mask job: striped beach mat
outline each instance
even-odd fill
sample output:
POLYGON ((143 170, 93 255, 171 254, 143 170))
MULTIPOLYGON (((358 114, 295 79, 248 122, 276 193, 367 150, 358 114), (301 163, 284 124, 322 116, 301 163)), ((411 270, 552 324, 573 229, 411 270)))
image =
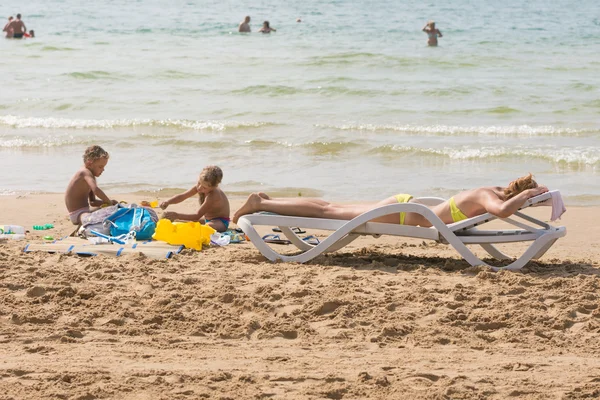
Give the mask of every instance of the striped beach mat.
POLYGON ((167 259, 179 253, 183 250, 184 246, 171 245, 161 241, 141 241, 131 244, 121 245, 113 243, 91 244, 88 240, 76 237, 67 237, 51 242, 42 243, 38 242, 28 243, 23 250, 26 253, 38 251, 52 253, 74 254, 82 256, 89 256, 104 255, 117 257, 126 254, 143 254, 149 258, 160 259, 167 259))

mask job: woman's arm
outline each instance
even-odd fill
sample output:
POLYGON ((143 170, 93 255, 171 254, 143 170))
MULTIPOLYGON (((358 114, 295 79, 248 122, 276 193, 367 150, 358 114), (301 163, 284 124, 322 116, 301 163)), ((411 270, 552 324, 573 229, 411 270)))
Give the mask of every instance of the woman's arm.
POLYGON ((440 30, 437 30, 437 33, 439 37, 443 37, 443 36, 440 30))
POLYGON ((169 205, 173 204, 177 204, 189 198, 198 193, 197 191, 197 187, 195 186, 183 193, 176 195, 165 201, 160 204, 161 209, 166 209, 169 205))
POLYGON ((485 205, 486 211, 501 218, 507 218, 519 210, 528 199, 548 191, 548 188, 544 186, 540 186, 536 188, 526 190, 506 201, 501 200, 491 193, 486 193, 485 205))

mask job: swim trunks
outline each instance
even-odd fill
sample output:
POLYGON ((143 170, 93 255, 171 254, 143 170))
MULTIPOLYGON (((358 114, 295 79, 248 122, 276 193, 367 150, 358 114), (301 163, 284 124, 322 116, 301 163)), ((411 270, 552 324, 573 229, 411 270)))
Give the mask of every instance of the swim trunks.
POLYGON ((78 225, 82 223, 81 222, 80 219, 82 214, 86 213, 90 213, 91 211, 89 207, 83 207, 68 214, 70 220, 74 225, 78 225))
MULTIPOLYGON (((408 194, 398 194, 394 196, 396 199, 398 203, 407 203, 414 197, 408 194)), ((403 225, 405 220, 405 217, 406 213, 401 211, 400 216, 400 224, 403 225)))
POLYGON ((469 218, 458 208, 455 201, 453 197, 449 199, 449 201, 450 209, 452 218, 454 222, 458 222, 464 220, 469 218))
POLYGON ((13 36, 13 38, 17 38, 18 39, 23 38, 23 33, 14 33, 13 36))
POLYGON ((230 218, 226 217, 219 217, 208 220, 210 219, 205 219, 205 223, 208 224, 210 221, 217 220, 221 221, 224 225, 226 230, 227 230, 230 223, 230 218))

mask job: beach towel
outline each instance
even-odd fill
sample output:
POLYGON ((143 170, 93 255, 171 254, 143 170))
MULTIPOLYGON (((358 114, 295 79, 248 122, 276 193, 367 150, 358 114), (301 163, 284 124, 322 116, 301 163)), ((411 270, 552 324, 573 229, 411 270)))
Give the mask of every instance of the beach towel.
POLYGON ((150 239, 154 233, 158 219, 156 212, 150 208, 140 207, 134 204, 128 205, 120 204, 106 207, 84 216, 81 221, 82 224, 77 233, 78 236, 85 238, 97 236, 92 231, 109 236, 117 236, 128 233, 132 230, 136 231, 136 237, 139 239, 150 239))

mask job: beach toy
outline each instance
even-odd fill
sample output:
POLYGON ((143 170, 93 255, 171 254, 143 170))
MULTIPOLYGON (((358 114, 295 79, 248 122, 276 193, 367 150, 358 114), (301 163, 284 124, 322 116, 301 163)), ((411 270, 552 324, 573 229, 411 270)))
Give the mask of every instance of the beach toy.
POLYGON ((51 236, 44 236, 43 239, 45 240, 47 240, 50 241, 55 239, 51 236))
POLYGON ((210 245, 211 235, 216 232, 214 229, 209 226, 201 224, 198 222, 178 222, 174 223, 167 219, 160 219, 157 224, 155 232, 152 237, 154 240, 158 240, 166 242, 172 245, 183 245, 187 248, 191 248, 197 250, 201 250, 203 245, 210 245))
POLYGON ((8 235, 13 234, 25 234, 25 229, 23 226, 11 225, 0 225, 0 234, 8 235))
POLYGON ((217 232, 218 233, 214 233, 210 236, 210 240, 211 244, 218 246, 225 246, 229 244, 231 240, 231 236, 230 236, 226 234, 221 234, 217 232))
POLYGON ((33 229, 36 230, 46 230, 54 228, 54 225, 50 224, 46 224, 42 225, 33 225, 33 229))
POLYGON ((146 201, 145 200, 140 202, 140 205, 146 207, 157 208, 159 204, 158 200, 150 201, 152 202, 146 201))

